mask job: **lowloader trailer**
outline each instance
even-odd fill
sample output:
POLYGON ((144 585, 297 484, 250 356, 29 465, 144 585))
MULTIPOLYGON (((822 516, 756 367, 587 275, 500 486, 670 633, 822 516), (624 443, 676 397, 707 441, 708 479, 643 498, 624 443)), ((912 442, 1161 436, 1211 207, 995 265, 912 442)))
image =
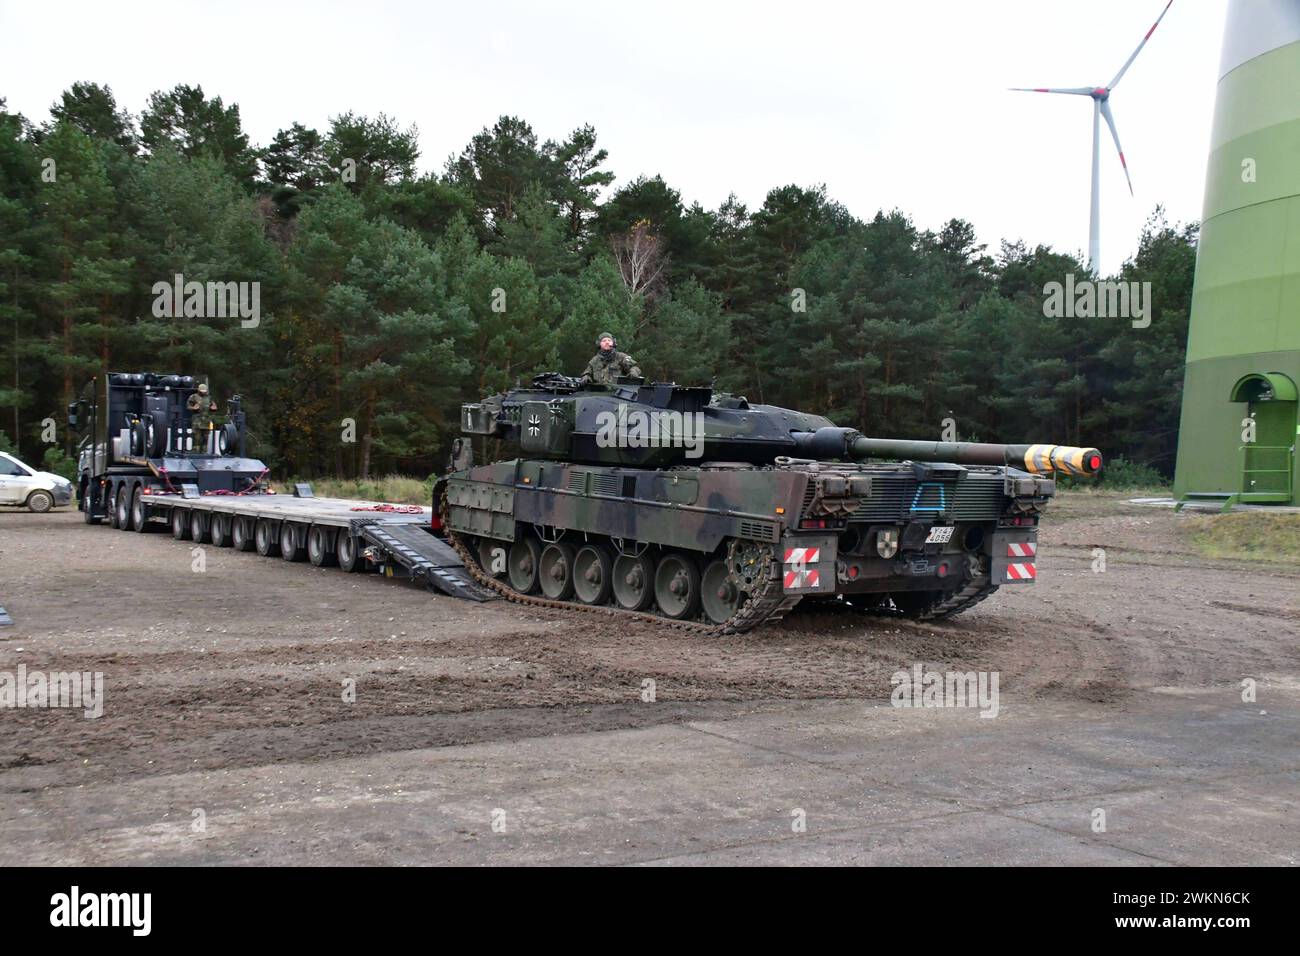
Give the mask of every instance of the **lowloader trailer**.
POLYGON ((91 382, 68 410, 68 424, 79 437, 77 501, 87 523, 107 521, 113 528, 138 532, 170 529, 174 538, 327 566, 336 566, 347 572, 378 571, 389 576, 406 575, 450 596, 481 601, 498 596, 474 581, 454 549, 435 533, 435 517, 429 508, 313 496, 309 485, 297 485, 294 496, 276 494, 267 484, 268 467, 244 454, 245 421, 238 395, 228 400, 228 421, 218 426, 209 417, 207 388, 196 377, 155 373, 109 373, 91 382))

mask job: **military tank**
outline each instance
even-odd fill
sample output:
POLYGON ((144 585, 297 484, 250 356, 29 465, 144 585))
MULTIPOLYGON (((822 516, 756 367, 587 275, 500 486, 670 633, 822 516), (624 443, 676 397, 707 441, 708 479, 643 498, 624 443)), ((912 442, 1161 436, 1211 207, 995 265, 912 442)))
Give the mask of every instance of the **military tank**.
POLYGON ((1103 457, 1096 449, 1042 444, 1013 445, 876 439, 814 415, 700 387, 622 379, 607 388, 550 372, 510 391, 462 407, 461 438, 454 443, 451 470, 434 484, 435 521, 477 580, 513 601, 631 616, 696 630, 735 634, 781 617, 802 601, 834 600, 922 619, 944 618, 966 610, 1003 587, 1035 582, 1038 519, 1056 490, 1055 475, 1089 476, 1101 470, 1103 457), (475 439, 495 457, 508 447, 517 457, 474 464, 475 439))

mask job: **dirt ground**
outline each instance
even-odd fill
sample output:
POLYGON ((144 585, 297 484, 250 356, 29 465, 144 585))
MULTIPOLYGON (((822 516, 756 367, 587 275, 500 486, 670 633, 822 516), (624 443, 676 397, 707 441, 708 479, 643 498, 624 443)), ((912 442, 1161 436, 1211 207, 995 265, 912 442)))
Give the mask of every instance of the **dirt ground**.
POLYGON ((137 534, 84 525, 75 511, 40 515, 0 511, 0 601, 16 622, 0 630, 0 671, 102 671, 106 688, 104 715, 89 721, 78 711, 27 708, 0 710, 0 800, 21 806, 23 797, 185 773, 320 762, 466 744, 491 743, 761 714, 783 701, 887 700, 891 674, 919 663, 933 669, 998 671, 1002 694, 1026 700, 1122 708, 1130 696, 1156 688, 1233 688, 1245 677, 1294 683, 1300 673, 1300 575, 1296 565, 1205 560, 1191 551, 1171 511, 1083 494, 1063 497, 1043 522, 1036 585, 1008 587, 952 622, 923 625, 848 611, 807 610, 747 635, 706 639, 648 625, 615 625, 594 616, 455 601, 397 581, 205 547, 206 570, 193 571, 190 546, 163 533, 137 534), (655 707, 641 701, 646 680, 654 681, 655 707), (1094 572, 1095 548, 1105 549, 1105 572, 1094 572), (348 681, 355 681, 355 702, 342 699, 348 681))

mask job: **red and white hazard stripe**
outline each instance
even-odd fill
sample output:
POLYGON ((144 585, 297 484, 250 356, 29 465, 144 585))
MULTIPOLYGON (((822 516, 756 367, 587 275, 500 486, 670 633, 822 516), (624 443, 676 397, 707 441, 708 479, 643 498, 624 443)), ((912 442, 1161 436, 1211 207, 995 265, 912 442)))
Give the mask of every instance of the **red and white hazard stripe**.
POLYGON ((1007 547, 1007 557, 1014 557, 1023 558, 1028 557, 1033 558, 1036 554, 1036 542, 1024 542, 1022 543, 1009 543, 1007 547))
POLYGON ((1008 564, 1006 572, 1008 581, 1028 580, 1032 580, 1036 578, 1036 567, 1034 563, 1030 562, 1012 563, 1008 564))
POLYGON ((817 562, 819 559, 819 548, 786 548, 783 564, 804 564, 817 562))
POLYGON ((805 571, 786 571, 784 575, 784 590, 792 590, 810 588, 815 588, 819 586, 819 572, 815 570, 805 571))

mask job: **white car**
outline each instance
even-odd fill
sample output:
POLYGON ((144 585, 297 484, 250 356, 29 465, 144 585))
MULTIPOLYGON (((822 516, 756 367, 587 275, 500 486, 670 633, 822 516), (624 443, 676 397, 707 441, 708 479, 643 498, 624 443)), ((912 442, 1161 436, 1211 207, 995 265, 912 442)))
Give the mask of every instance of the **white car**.
POLYGON ((11 455, 0 451, 0 505, 24 506, 33 512, 42 513, 50 511, 53 507, 71 504, 73 490, 71 482, 58 475, 33 469, 11 455))

